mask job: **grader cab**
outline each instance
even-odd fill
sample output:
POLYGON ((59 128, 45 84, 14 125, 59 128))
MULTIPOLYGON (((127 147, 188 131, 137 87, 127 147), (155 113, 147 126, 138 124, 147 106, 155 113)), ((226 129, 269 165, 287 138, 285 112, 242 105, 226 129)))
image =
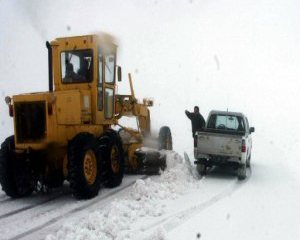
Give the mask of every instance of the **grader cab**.
POLYGON ((0 182, 5 193, 12 197, 22 197, 30 194, 40 186, 49 188, 61 186, 65 179, 69 181, 73 194, 76 198, 85 199, 91 198, 97 195, 101 186, 115 187, 121 184, 124 172, 137 173, 156 173, 165 167, 165 159, 161 153, 153 149, 149 151, 144 151, 145 140, 154 139, 157 144, 158 149, 172 149, 172 141, 170 129, 166 127, 161 128, 158 139, 152 138, 150 126, 150 113, 148 107, 152 106, 152 101, 145 99, 140 103, 135 97, 130 74, 129 79, 131 91, 130 95, 118 95, 116 91, 116 79, 121 82, 121 68, 116 65, 116 59, 117 47, 112 37, 108 35, 89 35, 73 37, 59 38, 51 42, 47 42, 49 66, 49 92, 16 95, 5 99, 9 107, 9 112, 14 120, 14 135, 8 138, 2 143, 0 153, 0 182), (118 120, 124 116, 132 116, 137 118, 137 129, 132 129, 118 124, 118 120), (111 128, 119 125, 118 130, 111 128))

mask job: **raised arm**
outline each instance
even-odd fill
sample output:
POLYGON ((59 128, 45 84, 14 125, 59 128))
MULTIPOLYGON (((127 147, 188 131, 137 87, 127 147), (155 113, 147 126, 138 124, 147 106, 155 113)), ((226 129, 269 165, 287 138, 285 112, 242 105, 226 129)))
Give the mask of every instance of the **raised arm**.
POLYGON ((189 111, 185 110, 185 113, 188 118, 191 119, 191 113, 189 111))

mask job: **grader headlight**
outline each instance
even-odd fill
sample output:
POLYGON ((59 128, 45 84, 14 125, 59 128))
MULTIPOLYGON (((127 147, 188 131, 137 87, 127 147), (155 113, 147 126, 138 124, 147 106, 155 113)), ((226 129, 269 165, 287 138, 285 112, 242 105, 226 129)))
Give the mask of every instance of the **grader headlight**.
POLYGON ((11 97, 7 96, 5 97, 5 101, 9 108, 9 116, 12 117, 14 116, 14 113, 13 106, 11 102, 12 101, 11 97))

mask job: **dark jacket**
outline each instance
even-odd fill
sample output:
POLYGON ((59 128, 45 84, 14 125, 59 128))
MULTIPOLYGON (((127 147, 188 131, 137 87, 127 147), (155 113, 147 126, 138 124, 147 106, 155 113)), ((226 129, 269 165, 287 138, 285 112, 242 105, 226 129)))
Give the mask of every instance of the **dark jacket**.
POLYGON ((187 116, 191 121, 192 127, 192 133, 194 138, 195 136, 195 132, 198 130, 200 130, 205 127, 205 121, 203 117, 200 113, 192 113, 188 111, 185 111, 185 113, 187 116))

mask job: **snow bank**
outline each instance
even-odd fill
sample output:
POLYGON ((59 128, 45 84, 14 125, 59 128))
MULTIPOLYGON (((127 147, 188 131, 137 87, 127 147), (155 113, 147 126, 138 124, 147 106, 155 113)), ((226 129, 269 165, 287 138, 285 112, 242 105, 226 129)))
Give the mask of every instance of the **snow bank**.
MULTIPOLYGON (((142 224, 150 219, 161 216, 165 213, 166 201, 171 199, 176 199, 190 188, 198 186, 198 181, 192 177, 189 171, 188 165, 184 162, 182 158, 178 153, 171 151, 165 151, 167 158, 167 169, 158 177, 154 179, 148 178, 144 180, 140 179, 132 186, 127 197, 122 199, 117 199, 112 202, 103 209, 100 209, 90 214, 85 218, 69 223, 64 224, 58 232, 54 235, 48 235, 45 240, 68 240, 95 239, 108 240, 115 239, 119 240, 128 239, 136 239, 137 235, 147 229, 142 224)), ((159 228, 143 239, 162 240, 166 239, 164 229, 159 228)))

